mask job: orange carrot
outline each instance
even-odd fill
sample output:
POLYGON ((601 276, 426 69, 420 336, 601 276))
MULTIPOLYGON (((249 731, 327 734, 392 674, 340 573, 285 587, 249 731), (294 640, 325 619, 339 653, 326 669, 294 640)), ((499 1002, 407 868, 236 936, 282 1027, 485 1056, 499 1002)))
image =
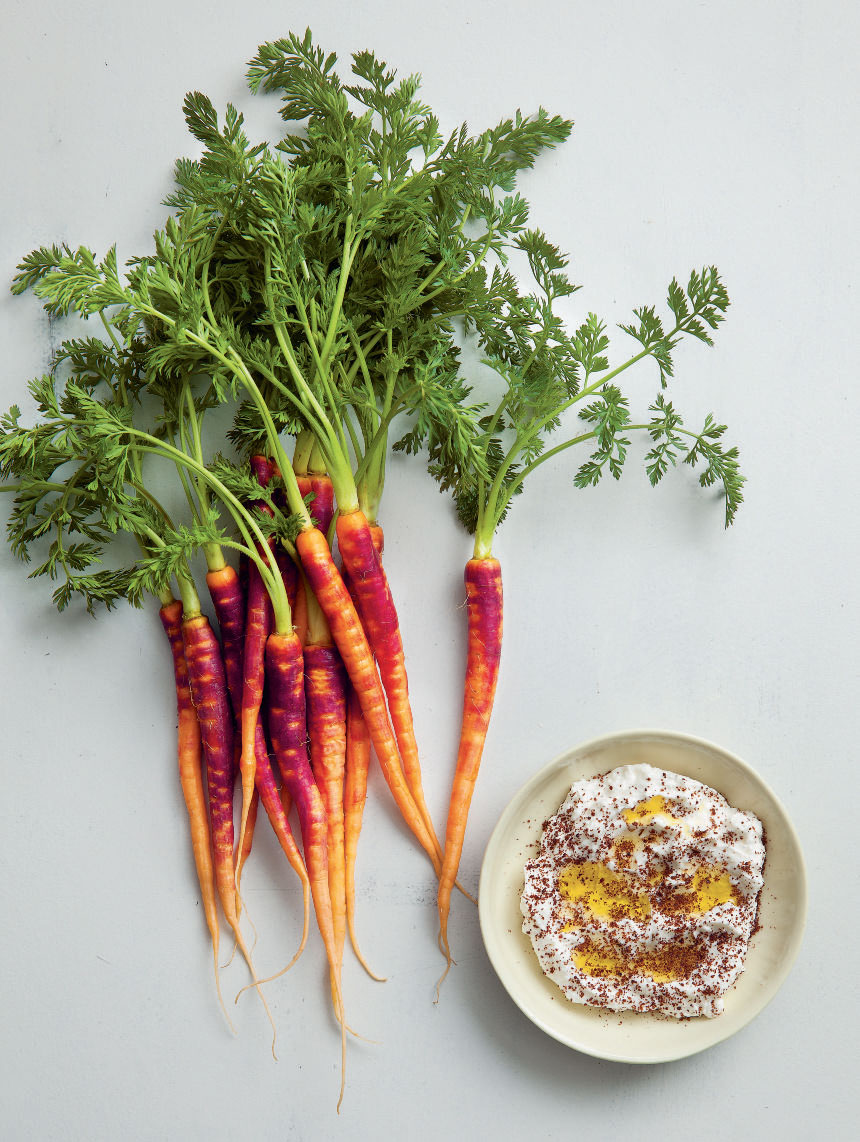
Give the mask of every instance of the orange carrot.
POLYGON ((180 783, 189 820, 193 855, 201 894, 201 901, 206 922, 211 936, 216 987, 223 1010, 218 964, 220 930, 217 912, 217 901, 202 769, 202 746, 200 729, 192 700, 182 634, 182 602, 175 600, 160 608, 160 618, 169 642, 173 659, 178 719, 178 735, 177 746, 180 783))
POLYGON ((334 646, 314 642, 304 647, 305 690, 311 766, 326 809, 329 883, 335 939, 339 957, 342 957, 346 930, 346 892, 344 836, 344 774, 346 754, 346 677, 340 657, 334 646))
POLYGON ((201 614, 183 618, 182 633, 191 692, 200 728, 203 751, 206 762, 215 885, 222 908, 262 1000, 274 1033, 274 1023, 261 990, 250 952, 239 925, 234 867, 233 792, 232 772, 233 760, 233 723, 220 647, 207 618, 201 614))
POLYGON ((214 607, 218 625, 228 689, 235 717, 239 719, 241 708, 242 679, 245 631, 245 591, 239 576, 231 565, 225 564, 221 569, 209 571, 206 576, 206 582, 214 607))
MULTIPOLYGON (((364 958, 357 941, 355 921, 355 866, 366 798, 371 751, 371 743, 358 698, 353 687, 347 683, 347 743, 344 785, 344 830, 345 890, 347 927, 354 954, 370 977, 381 982, 384 978, 373 972, 364 958)), ((384 534, 381 525, 370 525, 371 536, 377 553, 381 557, 384 546, 384 534)), ((343 579, 361 617, 353 585, 347 573, 342 571, 343 579)))
POLYGON ((307 578, 328 621, 332 635, 350 679, 357 692, 372 741, 387 783, 406 822, 432 861, 438 875, 441 868, 441 857, 405 782, 395 739, 388 716, 384 693, 362 625, 345 585, 333 561, 325 536, 316 528, 301 531, 296 540, 296 546, 307 578))
POLYGON ((297 807, 304 845, 305 859, 319 928, 327 954, 336 1014, 341 1025, 342 1047, 342 1075, 340 1100, 344 1089, 345 1034, 346 1030, 341 985, 341 963, 337 951, 329 886, 326 815, 323 801, 308 763, 303 660, 302 649, 296 635, 274 632, 269 636, 266 646, 266 670, 269 698, 267 714, 271 742, 285 788, 297 807))
POLYGON ((387 579, 367 519, 361 510, 338 516, 336 527, 338 545, 370 646, 377 660, 408 788, 438 855, 441 850, 425 800, 408 690, 408 683, 399 621, 387 579))
MULTIPOLYGON (((251 799, 255 789, 256 737, 263 697, 265 643, 273 626, 273 611, 271 602, 256 561, 250 560, 247 570, 245 632, 242 661, 243 666, 240 729, 241 750, 239 763, 242 782, 242 805, 239 834, 239 849, 243 845, 251 799)), ((251 468, 259 484, 264 488, 270 483, 274 470, 273 464, 264 455, 253 455, 250 459, 251 468)), ((261 502, 252 505, 272 516, 272 508, 261 502)), ((273 560, 272 552, 264 547, 260 553, 273 560)), ((269 539, 269 548, 273 549, 273 541, 269 539)))
POLYGON ((288 818, 292 809, 293 803, 292 797, 285 785, 281 784, 278 791, 284 815, 288 818))
POLYGON ((259 795, 256 786, 252 795, 247 818, 244 839, 241 849, 237 855, 236 866, 236 877, 237 897, 240 892, 242 870, 251 852, 258 811, 259 795))
POLYGON ((298 575, 295 599, 292 609, 293 628, 302 646, 306 645, 308 638, 308 603, 304 576, 298 575))
MULTIPOLYGON (((209 572, 206 577, 218 621, 224 655, 226 677, 234 714, 238 720, 242 703, 245 613, 244 592, 236 571, 229 565, 218 571, 209 572)), ((283 806, 278 804, 277 789, 273 798, 274 777, 269 761, 263 726, 258 722, 255 738, 255 757, 256 761, 255 796, 259 795, 283 851, 302 884, 305 901, 305 921, 302 942, 303 948, 307 933, 308 896, 309 891, 306 869, 285 816, 283 806)), ((286 557, 293 574, 297 577, 293 562, 286 557)), ((289 572, 282 571, 287 583, 289 572)))
POLYGON ((295 608, 299 581, 300 577, 293 561, 287 553, 280 549, 276 553, 276 559, 287 594, 287 598, 291 611, 295 608))
POLYGON ((288 970, 304 950, 309 932, 310 884, 308 874, 288 821, 289 805, 284 800, 289 794, 279 793, 266 747, 264 727, 259 723, 257 731, 256 754, 256 790, 281 847, 302 885, 303 895, 303 927, 299 946, 291 961, 283 971, 288 970))
POLYGON ((243 659, 243 683, 241 703, 241 742, 240 771, 242 779, 243 805, 239 836, 240 850, 244 839, 249 809, 255 786, 256 758, 256 743, 260 712, 263 700, 265 644, 273 625, 273 614, 271 602, 256 563, 251 560, 248 570, 247 602, 243 659))
POLYGON ((496 691, 502 640, 502 588, 501 569, 497 559, 491 558, 470 559, 465 568, 468 623, 468 645, 460 742, 448 813, 444 857, 437 897, 440 928, 440 944, 447 961, 443 980, 452 963, 447 932, 451 895, 461 856, 469 808, 481 760, 496 691))
POLYGON ((310 473, 310 488, 314 496, 310 509, 313 518, 320 531, 327 535, 334 515, 334 502, 333 485, 330 477, 324 473, 310 473))
POLYGON ((355 690, 348 685, 347 708, 345 774, 343 799, 344 805, 344 858, 346 921, 352 947, 356 957, 369 975, 380 982, 383 978, 372 971, 362 954, 357 941, 355 926, 355 868, 358 840, 360 835, 365 804, 371 749, 370 738, 355 690))

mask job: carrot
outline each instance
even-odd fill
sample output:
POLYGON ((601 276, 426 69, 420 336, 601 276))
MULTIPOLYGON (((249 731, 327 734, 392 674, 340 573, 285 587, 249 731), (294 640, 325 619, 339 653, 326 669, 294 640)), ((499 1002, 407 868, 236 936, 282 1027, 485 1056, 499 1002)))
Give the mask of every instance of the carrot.
MULTIPOLYGON (((273 627, 273 611, 271 602, 257 564, 251 560, 247 572, 245 631, 242 662, 242 691, 240 713, 240 730, 241 748, 239 764, 242 782, 242 806, 239 835, 239 850, 242 851, 251 802, 255 789, 257 727, 263 698, 265 642, 273 627)), ((264 455, 253 455, 249 461, 259 484, 264 488, 272 479, 273 465, 264 455)), ((264 504, 258 504, 259 508, 272 515, 271 508, 264 504)))
POLYGON ((208 571, 206 581, 213 604, 218 625, 228 689, 235 717, 239 718, 242 687, 245 629, 245 593, 240 577, 231 565, 225 564, 221 569, 208 571))
POLYGON ((268 457, 259 453, 255 453, 249 457, 249 462, 253 473, 261 487, 266 488, 269 484, 277 471, 276 467, 268 457))
POLYGON ((343 799, 344 805, 344 859, 346 921, 352 947, 357 959, 372 978, 380 981, 384 978, 373 972, 360 952, 355 929, 355 863, 366 797, 371 748, 370 738, 355 690, 348 685, 347 706, 345 772, 343 799))
POLYGON ((328 873, 335 939, 339 957, 342 957, 346 930, 346 895, 344 829, 344 775, 346 756, 346 676, 339 654, 334 646, 312 642, 304 648, 305 691, 311 766, 325 806, 327 822, 328 873))
POLYGON ((249 949, 239 926, 234 865, 233 792, 232 777, 233 755, 233 725, 220 647, 206 616, 197 614, 183 618, 182 633, 191 693, 200 728, 203 751, 206 763, 215 885, 222 908, 259 993, 274 1033, 274 1023, 259 985, 249 949))
POLYGON ((294 562, 284 550, 280 549, 276 552, 276 560, 279 567, 286 592, 288 601, 291 611, 295 609, 300 577, 294 562))
POLYGON ((447 961, 440 985, 452 963, 447 932, 451 895, 461 856, 469 808, 480 764, 496 691, 502 640, 502 584, 500 563, 494 558, 472 558, 467 562, 464 575, 467 595, 468 636, 463 709, 459 747, 447 821, 444 857, 437 895, 440 930, 440 944, 447 961))
MULTIPOLYGON (((306 596, 307 584, 303 576, 299 575, 298 579, 293 616, 294 627, 303 647, 307 644, 308 637, 308 601, 306 596)), ((307 474, 297 475, 296 478, 299 489, 303 498, 312 494, 313 490, 311 477, 307 474)), ((310 509, 311 513, 315 510, 312 502, 310 509)))
POLYGON ((305 948, 309 930, 310 884, 308 874, 288 821, 289 805, 284 803, 277 786, 266 747, 264 727, 260 723, 257 728, 256 751, 256 790, 282 849, 301 882, 303 893, 303 925, 300 944, 293 958, 278 975, 282 974, 292 966, 305 948))
POLYGON ((193 854, 201 895, 203 911, 212 942, 214 971, 219 1000, 226 1016, 220 985, 218 958, 220 932, 212 855, 202 769, 202 746, 200 728, 192 700, 182 634, 182 603, 177 599, 161 607, 159 614, 172 651, 178 718, 178 735, 177 746, 180 783, 189 820, 193 854))
MULTIPOLYGON (((237 572, 228 565, 219 571, 211 572, 206 577, 220 629, 228 689, 236 718, 241 710, 243 683, 244 636, 245 618, 244 594, 237 572)), ((277 788, 274 799, 271 792, 274 781, 262 724, 258 723, 255 739, 256 789, 285 855, 302 883, 305 900, 305 921, 301 947, 305 943, 307 932, 308 888, 307 873, 282 807, 277 803, 277 788)), ((291 559, 285 556, 294 575, 298 577, 291 559)))
POLYGON ((251 851, 258 812, 259 798, 258 790, 255 786, 250 802, 245 831, 244 841, 236 859, 236 874, 237 898, 240 892, 241 875, 245 864, 251 851))
POLYGON ((293 626, 301 645, 305 645, 308 639, 308 611, 307 586, 303 575, 298 575, 295 599, 292 609, 293 626))
POLYGON ((325 460, 321 449, 311 433, 305 430, 297 436, 292 465, 300 493, 303 499, 313 494, 310 510, 314 523, 326 536, 334 516, 334 488, 333 483, 325 467, 325 460))
MULTIPOLYGON (((354 872, 355 854, 362 821, 367 776, 363 777, 364 790, 359 783, 345 795, 345 803, 349 805, 350 800, 360 796, 360 803, 353 802, 345 824, 347 859, 353 867, 347 869, 347 905, 350 936, 354 951, 365 969, 375 979, 383 979, 370 970, 357 947, 354 932, 354 872)), ((368 524, 373 544, 380 561, 384 550, 384 530, 378 523, 368 524)), ((345 569, 342 575, 358 612, 366 629, 354 583, 345 569)), ((455 887, 474 904, 476 899, 455 879, 455 887)), ((356 723, 353 729, 353 737, 359 737, 362 731, 356 723)), ((350 783, 355 779, 350 778, 348 769, 347 778, 350 783)), ((361 748, 356 747, 360 757, 361 748)))
POLYGON ((385 573, 366 518, 361 510, 338 516, 336 527, 338 545, 369 643, 376 657, 402 762, 406 784, 439 856, 441 850, 424 797, 417 745, 415 738, 403 648, 398 617, 385 573))
POLYGON ((332 479, 327 470, 325 456, 319 442, 315 439, 309 452, 305 452, 306 459, 303 458, 303 450, 297 446, 297 458, 300 465, 304 463, 305 467, 302 475, 307 474, 310 480, 310 489, 314 496, 311 506, 311 512, 316 525, 327 537, 334 514, 334 487, 332 479))
POLYGON ((441 868, 441 860, 437 846, 413 800, 401 768, 397 745, 388 716, 384 693, 362 625, 344 582, 333 561, 326 538, 318 529, 311 528, 298 533, 296 546, 304 571, 329 624, 334 641, 340 653, 349 678, 356 690, 374 747, 387 783, 407 824, 432 861, 438 875, 441 868))
MULTIPOLYGON (((372 524, 368 524, 372 541, 377 554, 381 560, 384 549, 384 532, 382 527, 378 524, 372 524)), ((361 606, 360 601, 355 591, 353 582, 346 568, 342 566, 341 574, 345 584, 346 585, 364 627, 365 625, 361 610, 361 606)))
POLYGON ((304 682, 304 665, 301 645, 295 633, 283 634, 276 631, 270 635, 266 644, 266 673, 269 690, 268 721, 271 742, 285 788, 297 807, 304 845, 305 859, 318 924, 328 960, 336 1013, 341 1027, 342 1053, 342 1072, 339 1107, 343 1097, 345 1074, 345 1037, 346 1033, 341 984, 341 965, 337 950, 329 885, 326 813, 322 798, 308 762, 304 682))
MULTIPOLYGON (((364 958, 357 941, 355 922, 355 864, 366 799, 371 750, 370 738, 356 693, 353 687, 347 683, 347 742, 344 785, 344 833, 345 887, 347 928, 354 954, 370 977, 381 982, 384 978, 373 972, 364 958)), ((380 525, 370 525, 371 536, 377 553, 381 556, 384 548, 384 533, 380 525)), ((352 581, 344 570, 341 575, 360 616, 360 612, 352 581)))
POLYGON ((320 531, 327 535, 334 515, 334 500, 333 485, 330 477, 324 473, 312 473, 310 477, 310 488, 314 496, 311 506, 311 513, 320 531))
MULTIPOLYGON (((301 497, 305 499, 314 493, 311 477, 307 472, 303 473, 296 472, 296 479, 301 497)), ((313 504, 311 504, 310 511, 313 512, 313 504)))
POLYGON ((256 744, 259 716, 263 698, 265 644, 273 626, 273 613, 270 599, 256 563, 251 561, 248 570, 248 580, 243 668, 243 683, 241 703, 241 743, 240 770, 242 778, 243 806, 239 837, 239 848, 242 844, 251 800, 255 786, 256 744))

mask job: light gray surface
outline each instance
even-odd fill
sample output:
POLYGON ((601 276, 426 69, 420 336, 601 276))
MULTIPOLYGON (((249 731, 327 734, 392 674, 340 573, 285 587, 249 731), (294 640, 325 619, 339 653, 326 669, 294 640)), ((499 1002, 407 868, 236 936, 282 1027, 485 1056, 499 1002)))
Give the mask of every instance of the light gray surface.
MULTIPOLYGON (((732 531, 685 470, 653 492, 633 461, 620 484, 580 493, 570 485, 575 460, 544 466, 497 540, 506 580, 505 651, 497 707, 463 857, 462 880, 475 889, 483 846, 505 803, 530 774, 569 745, 601 733, 649 724, 716 740, 754 765, 788 807, 806 849, 811 895, 808 935, 793 973, 771 1006, 734 1040, 678 1064, 634 1069, 583 1057, 541 1035, 510 1002, 485 959, 474 908, 456 899, 450 933, 458 963, 433 1006, 437 973, 432 879, 376 780, 359 860, 359 920, 365 952, 389 982, 374 985, 349 962, 346 984, 350 1024, 376 1043, 350 1043, 346 1102, 337 1121, 338 1039, 327 1009, 318 939, 290 975, 267 989, 280 1033, 276 1064, 259 1002, 244 995, 232 1038, 218 1009, 173 764, 172 691, 156 617, 125 608, 95 623, 75 611, 55 616, 44 583, 31 584, 9 554, 0 555, 3 702, 2 1053, 3 1136, 11 1139, 434 1138, 691 1137, 849 1138, 856 1108, 856 839, 858 662, 857 389, 858 9, 851 3, 488 3, 296 3, 75 5, 7 2, 1 40, 0 284, 8 282, 21 255, 45 241, 119 246, 120 259, 147 250, 176 154, 190 152, 179 108, 186 89, 241 103, 261 136, 277 130, 273 104, 243 94, 242 67, 261 41, 312 25, 318 41, 342 55, 369 45, 403 73, 421 71, 427 99, 449 129, 465 118, 475 130, 538 103, 577 120, 572 139, 522 182, 536 222, 572 254, 573 277, 586 285, 570 309, 625 321, 632 306, 661 300, 670 277, 711 262, 720 266, 734 303, 714 351, 694 344, 678 355, 677 400, 693 417, 713 408, 742 449, 748 499, 732 531)), ((463 643, 461 568, 470 546, 419 463, 392 462, 384 509, 387 563, 401 612, 429 804, 441 828, 457 731, 463 643)), ((297 940, 297 890, 263 828, 244 882, 262 972, 282 966, 297 940)), ((46 365, 55 337, 34 301, 0 294, 1 404, 5 409, 46 365)), ((246 981, 238 962, 223 973, 227 997, 246 981)), ((656 389, 647 369, 635 384, 644 404, 656 389)))

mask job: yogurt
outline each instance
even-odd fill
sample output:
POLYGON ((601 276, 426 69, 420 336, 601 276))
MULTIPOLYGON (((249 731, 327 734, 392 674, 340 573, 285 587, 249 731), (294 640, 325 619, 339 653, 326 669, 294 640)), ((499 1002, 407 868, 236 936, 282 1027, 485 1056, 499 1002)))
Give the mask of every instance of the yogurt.
POLYGON ((658 1012, 678 1018, 720 1015, 724 996, 742 972, 749 941, 756 927, 765 851, 762 824, 753 814, 733 808, 718 792, 692 779, 643 764, 632 764, 575 783, 557 813, 545 823, 538 856, 526 863, 521 905, 524 926, 543 970, 571 1001, 621 1011, 658 1012))

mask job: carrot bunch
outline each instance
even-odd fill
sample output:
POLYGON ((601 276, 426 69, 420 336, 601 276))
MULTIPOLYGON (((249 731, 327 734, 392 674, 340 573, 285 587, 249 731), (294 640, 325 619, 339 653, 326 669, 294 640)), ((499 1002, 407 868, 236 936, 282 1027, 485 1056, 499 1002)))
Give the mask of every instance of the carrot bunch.
POLYGON ((30 385, 39 418, 27 428, 13 408, 0 424, 0 475, 16 493, 9 531, 12 548, 24 558, 47 541, 48 554, 34 573, 62 579, 54 598, 61 610, 77 595, 90 610, 154 596, 169 643, 178 721, 177 758, 219 994, 219 908, 261 998, 264 988, 243 929, 242 870, 251 853, 259 804, 302 891, 303 923, 294 960, 308 944, 311 903, 324 953, 327 982, 344 1058, 347 1034, 342 967, 347 938, 367 971, 356 937, 356 859, 373 754, 409 834, 425 853, 438 881, 439 943, 450 968, 448 923, 474 790, 498 684, 502 641, 502 580, 493 537, 528 474, 552 456, 582 444, 593 450, 574 480, 582 488, 621 471, 634 431, 652 441, 645 467, 653 484, 676 462, 705 463, 701 483, 723 485, 728 523, 742 499, 737 453, 721 445, 724 428, 709 418, 700 432, 689 432, 664 392, 682 336, 709 342, 729 303, 719 275, 710 268, 668 288, 669 325, 647 306, 623 330, 640 344, 633 356, 610 368, 605 325, 591 314, 573 331, 558 317, 558 302, 575 292, 559 250, 528 224, 528 205, 515 189, 517 174, 566 137, 572 124, 541 109, 533 116, 515 115, 473 137, 464 126, 444 138, 413 77, 401 80, 369 51, 355 54, 347 84, 308 33, 262 45, 247 70, 251 90, 280 93, 283 121, 299 125, 271 146, 248 139, 241 113, 229 105, 223 118, 199 91, 185 97, 184 116, 202 155, 177 162, 169 216, 150 254, 119 267, 114 249, 100 261, 86 247, 43 246, 21 262, 13 290, 33 290, 51 314, 77 313, 101 334, 64 341, 49 375, 30 385), (453 494, 460 520, 476 538, 465 576, 468 645, 461 732, 442 842, 425 794, 398 609, 382 560, 381 504, 391 448, 407 455, 426 450, 432 475, 453 494), (644 420, 635 423, 617 378, 646 357, 658 368, 661 389, 644 420), (463 340, 475 341, 502 388, 494 410, 474 400, 459 359, 463 340), (139 553, 130 565, 108 572, 99 562, 119 531, 133 536, 139 553), (234 414, 226 440, 216 438, 208 412, 227 404, 234 414), (530 266, 528 290, 505 265, 513 251, 530 266), (205 614, 193 572, 201 562, 215 623, 205 614), (579 415, 579 430, 548 447, 568 416, 579 415))

